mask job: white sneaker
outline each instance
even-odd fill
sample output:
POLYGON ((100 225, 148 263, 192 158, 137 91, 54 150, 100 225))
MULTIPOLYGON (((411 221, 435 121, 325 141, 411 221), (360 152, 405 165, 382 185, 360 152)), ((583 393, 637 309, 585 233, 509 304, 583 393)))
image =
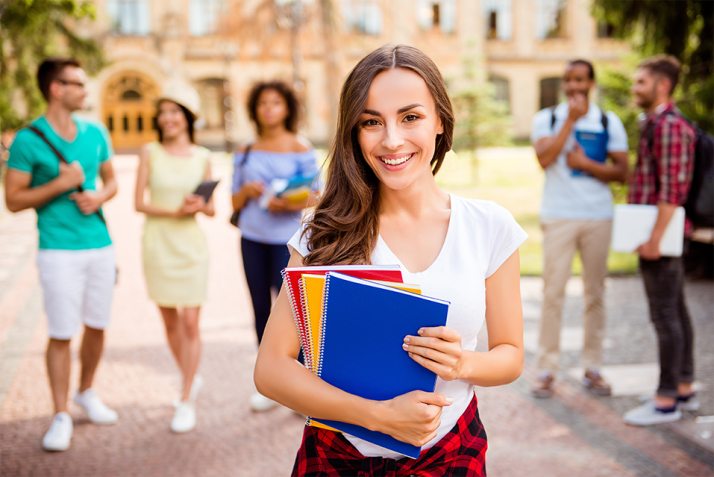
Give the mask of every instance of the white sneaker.
MULTIPOLYGON (((684 411, 690 411, 694 412, 699 410, 701 407, 701 403, 694 394, 693 394, 686 399, 686 400, 680 397, 677 398, 677 408, 684 411)), ((647 402, 653 400, 653 395, 643 395, 639 397, 640 402, 647 402)))
POLYGON ((81 407, 87 414, 90 421, 95 424, 109 425, 117 422, 118 418, 118 414, 112 409, 105 405, 102 401, 94 392, 91 388, 81 393, 77 393, 74 398, 74 402, 81 407))
POLYGON ((629 411, 623 417, 625 423, 638 426, 647 426, 657 424, 677 421, 682 418, 681 410, 675 407, 673 411, 664 412, 656 408, 654 400, 649 400, 640 406, 629 411))
POLYGON ((196 414, 195 407, 191 402, 183 401, 179 404, 176 410, 170 426, 171 430, 176 433, 183 433, 188 432, 194 429, 196 424, 196 414))
POLYGON ((268 398, 257 392, 250 396, 249 401, 250 406, 253 411, 258 412, 266 411, 278 405, 278 403, 268 398))
POLYGON ((42 442, 43 449, 47 451, 63 451, 69 449, 73 431, 73 424, 71 416, 65 412, 60 412, 55 415, 50 428, 44 436, 42 442))
MULTIPOLYGON (((201 375, 196 374, 194 377, 191 388, 189 398, 190 401, 195 402, 199 391, 200 391, 204 384, 204 380, 201 375)), ((172 401, 172 406, 177 409, 182 400, 182 390, 177 397, 172 401)))

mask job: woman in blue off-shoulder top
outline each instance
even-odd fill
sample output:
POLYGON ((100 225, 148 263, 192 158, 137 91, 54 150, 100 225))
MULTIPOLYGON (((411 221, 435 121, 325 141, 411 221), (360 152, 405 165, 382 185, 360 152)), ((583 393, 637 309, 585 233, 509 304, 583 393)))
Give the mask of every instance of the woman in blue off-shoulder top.
MULTIPOLYGON (((256 127, 258 135, 256 141, 235 153, 232 193, 233 209, 240 212, 239 227, 241 231, 241 250, 244 268, 254 310, 257 337, 260 344, 270 312, 272 303, 271 288, 277 293, 282 285, 281 270, 287 266, 290 257, 286 244, 299 227, 303 209, 313 204, 316 193, 310 193, 307 198, 296 202, 272 196, 270 185, 271 180, 313 175, 318 171, 315 151, 307 140, 296 135, 300 107, 294 91, 282 81, 258 82, 250 92, 248 102, 248 114, 256 127)), ((257 393, 250 397, 251 408, 256 412, 272 408, 276 403, 257 393)))

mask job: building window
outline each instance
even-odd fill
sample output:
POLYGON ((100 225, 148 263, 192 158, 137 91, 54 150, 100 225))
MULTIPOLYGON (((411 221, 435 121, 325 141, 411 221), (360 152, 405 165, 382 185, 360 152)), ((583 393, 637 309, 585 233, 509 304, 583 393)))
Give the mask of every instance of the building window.
POLYGON ((512 34, 512 0, 482 0, 483 16, 486 21, 486 35, 487 39, 511 40, 512 34))
POLYGON ((510 96, 509 83, 508 79, 502 77, 494 76, 490 76, 489 81, 494 84, 495 90, 494 98, 498 101, 505 102, 506 104, 510 104, 510 96))
POLYGON ((134 35, 141 36, 148 35, 151 31, 151 14, 150 5, 148 0, 106 0, 106 10, 107 14, 111 20, 111 30, 115 33, 123 35, 134 35))
POLYGON ((212 78, 199 81, 196 86, 200 97, 202 115, 205 120, 207 129, 223 129, 225 125, 225 114, 228 110, 225 104, 226 93, 224 84, 224 80, 212 78))
POLYGON ((216 33, 220 20, 225 13, 225 4, 224 0, 190 0, 189 11, 189 33, 193 36, 204 36, 216 33))
POLYGON ((598 21, 597 30, 598 28, 598 38, 613 38, 615 33, 615 26, 610 23, 598 21))
POLYGON ((567 0, 537 0, 536 5, 536 37, 541 40, 552 38, 561 38, 566 36, 566 10, 567 0))
POLYGON ((540 81, 540 108, 543 109, 558 105, 561 92, 561 79, 557 77, 552 78, 547 78, 540 81))
POLYGON ((341 11, 347 30, 352 32, 378 36, 382 33, 383 29, 382 0, 341 0, 341 11))
POLYGON ((454 33, 456 17, 456 0, 417 0, 416 4, 417 8, 417 19, 420 26, 423 30, 439 29, 443 33, 449 34, 454 33))

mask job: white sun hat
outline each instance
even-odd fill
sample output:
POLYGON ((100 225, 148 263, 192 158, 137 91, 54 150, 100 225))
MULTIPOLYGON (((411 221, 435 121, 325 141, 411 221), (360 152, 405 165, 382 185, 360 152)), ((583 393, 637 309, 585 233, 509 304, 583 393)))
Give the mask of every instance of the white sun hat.
POLYGON ((157 104, 163 100, 168 100, 178 104, 186 108, 197 118, 200 116, 200 98, 197 90, 187 83, 181 80, 175 79, 171 79, 167 84, 157 102, 157 104))

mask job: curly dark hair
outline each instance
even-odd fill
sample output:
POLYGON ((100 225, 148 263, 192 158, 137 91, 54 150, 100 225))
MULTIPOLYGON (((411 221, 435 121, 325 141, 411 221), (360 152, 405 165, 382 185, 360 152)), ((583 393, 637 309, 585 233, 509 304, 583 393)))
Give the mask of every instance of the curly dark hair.
POLYGON ((300 104, 294 91, 289 85, 282 81, 276 80, 272 81, 262 81, 255 84, 250 91, 248 98, 247 106, 249 117, 255 124, 257 129, 258 135, 262 133, 260 124, 257 118, 257 108, 258 100, 262 92, 266 90, 274 90, 283 97, 287 104, 288 111, 288 115, 285 120, 285 128, 292 133, 297 133, 297 129, 300 112, 300 104))

